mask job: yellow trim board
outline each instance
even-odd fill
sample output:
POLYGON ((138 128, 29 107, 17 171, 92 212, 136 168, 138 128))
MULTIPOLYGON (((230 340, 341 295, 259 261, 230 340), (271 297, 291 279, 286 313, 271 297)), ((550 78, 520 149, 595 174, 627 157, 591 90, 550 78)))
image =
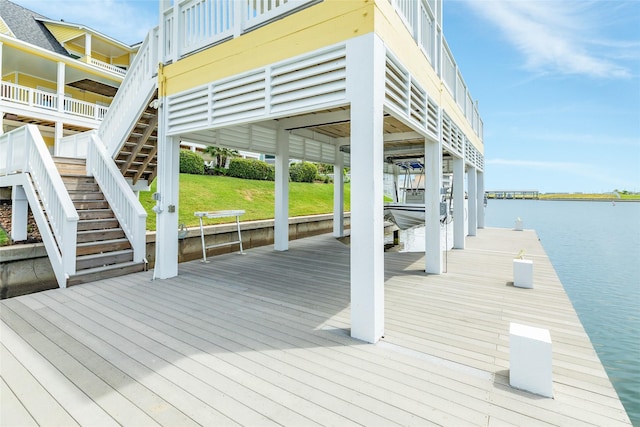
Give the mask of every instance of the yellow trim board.
POLYGON ((255 69, 347 40, 354 37, 373 32, 374 27, 373 0, 326 0, 318 4, 229 41, 192 55, 164 67, 164 77, 166 81, 166 94, 171 95, 227 77, 255 69))

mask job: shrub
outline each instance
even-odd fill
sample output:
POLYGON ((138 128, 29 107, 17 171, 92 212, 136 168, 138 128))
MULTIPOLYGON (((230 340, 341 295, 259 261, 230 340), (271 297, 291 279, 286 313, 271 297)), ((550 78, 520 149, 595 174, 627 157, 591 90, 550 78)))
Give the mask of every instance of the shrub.
POLYGON ((228 176, 245 179, 275 181, 275 168, 267 163, 256 159, 246 159, 236 158, 231 160, 228 171, 228 176))
POLYGON ((202 157, 197 153, 186 150, 180 150, 180 173, 194 174, 198 174, 200 175, 204 174, 204 161, 202 157))
POLYGON ((290 166, 289 171, 290 177, 293 182, 308 182, 310 183, 314 181, 317 175, 318 171, 317 167, 313 164, 308 162, 303 162, 299 163, 294 163, 290 166))

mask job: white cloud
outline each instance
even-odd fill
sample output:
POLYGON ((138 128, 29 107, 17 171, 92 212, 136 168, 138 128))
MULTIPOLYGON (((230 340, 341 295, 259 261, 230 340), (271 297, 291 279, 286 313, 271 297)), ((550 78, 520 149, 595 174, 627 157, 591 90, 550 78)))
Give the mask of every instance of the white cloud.
POLYGON ((616 62, 613 58, 627 58, 632 46, 637 46, 637 42, 613 41, 599 35, 599 25, 605 26, 602 17, 597 16, 598 8, 592 7, 595 2, 583 1, 532 1, 528 0, 512 1, 486 1, 468 0, 467 4, 480 15, 498 27, 510 43, 524 55, 526 68, 532 71, 545 73, 576 74, 598 77, 629 78, 631 74, 628 68, 616 62))
POLYGON ((158 10, 159 6, 157 0, 31 0, 12 0, 17 4, 28 9, 32 10, 53 20, 63 20, 67 22, 84 25, 120 41, 130 44, 143 41, 149 30, 158 24, 158 10))

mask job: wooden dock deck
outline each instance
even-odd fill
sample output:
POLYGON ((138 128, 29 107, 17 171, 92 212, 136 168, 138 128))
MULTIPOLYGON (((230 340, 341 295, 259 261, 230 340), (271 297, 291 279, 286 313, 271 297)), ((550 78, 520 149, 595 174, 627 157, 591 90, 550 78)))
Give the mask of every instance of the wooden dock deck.
POLYGON ((207 265, 197 261, 179 264, 180 275, 174 279, 152 281, 152 271, 0 301, 1 426, 53 425, 129 425, 133 426, 244 425, 356 425, 379 426, 404 425, 500 426, 505 425, 631 425, 628 418, 552 266, 534 232, 486 228, 467 240, 467 250, 448 252, 446 275, 425 275, 421 254, 386 253, 385 336, 376 346, 349 338, 349 248, 327 235, 292 241, 288 252, 275 253, 271 246, 251 249, 244 255, 230 254, 213 257, 207 265), (508 328, 511 321, 550 329, 553 345, 554 399, 540 397, 508 387, 508 328), (522 248, 534 263, 534 290, 512 287, 512 259, 522 248))

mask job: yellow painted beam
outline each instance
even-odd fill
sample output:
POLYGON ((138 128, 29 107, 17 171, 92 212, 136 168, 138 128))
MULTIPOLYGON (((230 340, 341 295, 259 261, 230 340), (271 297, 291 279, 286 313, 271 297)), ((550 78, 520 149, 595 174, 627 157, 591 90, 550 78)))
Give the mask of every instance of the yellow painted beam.
POLYGON ((373 32, 374 24, 373 6, 375 0, 326 0, 321 3, 221 44, 192 55, 164 67, 164 77, 166 81, 166 93, 170 95, 217 80, 261 67, 341 42, 354 37, 373 32))

